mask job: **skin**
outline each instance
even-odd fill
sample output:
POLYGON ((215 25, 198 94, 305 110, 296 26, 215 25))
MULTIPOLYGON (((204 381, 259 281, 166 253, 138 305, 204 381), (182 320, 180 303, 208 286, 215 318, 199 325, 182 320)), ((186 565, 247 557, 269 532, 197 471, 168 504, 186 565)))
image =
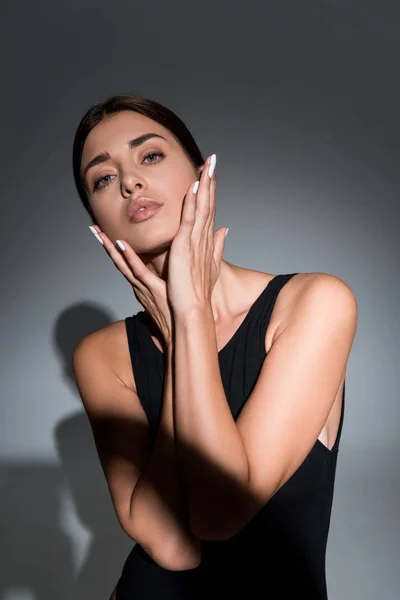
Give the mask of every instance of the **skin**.
MULTIPOLYGON (((145 116, 126 110, 104 120, 93 129, 87 139, 83 150, 82 168, 99 152, 108 151, 113 159, 91 169, 87 176, 88 198, 98 227, 114 244, 117 239, 126 240, 141 259, 154 274, 166 281, 168 251, 180 225, 183 201, 190 185, 199 178, 199 172, 194 169, 180 145, 168 130, 145 116), (165 203, 155 217, 146 222, 137 224, 129 221, 125 211, 131 198, 138 195, 150 196, 165 203), (159 133, 165 137, 166 141, 154 138, 135 149, 129 149, 126 141, 149 132, 159 133), (92 183, 100 177, 107 177, 102 183, 103 187, 94 192, 92 183), (162 151, 165 157, 147 155, 162 151)), ((240 268, 222 259, 219 277, 214 287, 211 302, 219 348, 223 347, 241 321, 243 315, 273 275, 240 268)), ((303 289, 315 274, 297 274, 282 290, 275 306, 266 344, 269 348, 289 320, 294 306, 303 289)), ((319 439, 328 446, 330 439, 334 440, 338 426, 342 387, 342 383, 335 403, 319 439)))
MULTIPOLYGON (((167 277, 168 251, 180 225, 184 198, 189 188, 199 177, 202 168, 196 170, 190 162, 180 144, 166 128, 149 118, 132 111, 123 111, 106 118, 92 129, 85 142, 82 155, 82 171, 89 161, 101 152, 108 151, 111 156, 111 160, 91 168, 86 175, 89 202, 95 217, 95 229, 114 243, 119 239, 126 240, 150 270, 165 281, 167 277), (125 210, 131 198, 140 195, 153 197, 164 204, 154 217, 143 223, 134 223, 128 220, 125 210), (152 138, 137 148, 129 149, 126 141, 149 132, 158 133, 167 139, 152 138), (97 191, 93 191, 93 184, 99 177, 105 177, 97 191), (148 157, 149 152, 164 152, 165 158, 154 155, 148 157)), ((222 258, 219 277, 213 289, 211 302, 218 345, 218 350, 222 348, 238 327, 255 299, 275 275, 239 267, 222 258)), ((289 321, 297 300, 316 273, 299 273, 290 280, 280 292, 272 313, 266 336, 265 347, 267 353, 289 321)), ((318 439, 326 445, 331 445, 336 436, 339 422, 343 381, 330 415, 318 439)), ((153 336, 155 342, 162 351, 162 339, 153 336)), ((130 362, 126 369, 130 373, 130 362)))
MULTIPOLYGON (((199 172, 191 164, 180 144, 166 128, 147 117, 131 111, 123 111, 105 119, 92 130, 85 141, 82 157, 82 170, 91 159, 99 153, 106 150, 110 153, 112 160, 89 169, 86 178, 89 202, 99 227, 114 244, 117 239, 125 239, 152 272, 166 281, 167 277, 166 270, 169 248, 179 228, 184 198, 190 185, 199 178, 199 172), (125 210, 131 198, 140 195, 153 197, 164 204, 154 217, 143 223, 134 223, 128 220, 125 210), (157 138, 152 138, 136 149, 129 149, 126 141, 152 131, 164 136, 167 141, 157 138), (105 177, 97 190, 93 192, 93 184, 99 177, 105 177), (165 158, 155 156, 145 157, 151 152, 161 152, 165 153, 165 158)), ((234 316, 246 310, 254 298, 254 284, 262 289, 273 275, 261 273, 238 267, 222 259, 219 277, 214 287, 211 302, 216 327, 231 322, 234 316), (256 276, 249 294, 249 274, 256 276)))
MULTIPOLYGON (((154 274, 166 281, 169 248, 179 229, 184 199, 190 185, 198 179, 202 169, 196 170, 187 157, 181 146, 169 130, 146 116, 127 110, 108 117, 93 128, 86 139, 82 155, 82 171, 89 161, 101 152, 108 151, 112 160, 89 169, 86 178, 89 202, 95 217, 95 229, 114 243, 119 239, 126 240, 139 257, 154 274), (143 223, 134 223, 128 220, 125 211, 130 199, 134 196, 151 196, 164 204, 154 217, 143 223), (152 138, 136 149, 128 149, 127 141, 149 132, 158 133, 167 139, 152 138), (105 177, 97 191, 93 192, 93 182, 100 177, 105 177), (163 152, 166 157, 151 156, 146 158, 150 152, 163 152)), ((237 266, 221 258, 220 274, 212 292, 211 303, 219 351, 232 336, 254 301, 274 275, 237 266)), ((299 273, 293 277, 280 292, 274 307, 266 334, 265 347, 266 353, 290 320, 290 316, 305 287, 317 273, 299 273)), ((330 415, 318 438, 326 445, 332 445, 339 425, 343 381, 330 415)), ((153 339, 159 349, 163 351, 163 339, 155 335, 153 339)), ((131 371, 131 362, 127 360, 127 374, 131 371)))

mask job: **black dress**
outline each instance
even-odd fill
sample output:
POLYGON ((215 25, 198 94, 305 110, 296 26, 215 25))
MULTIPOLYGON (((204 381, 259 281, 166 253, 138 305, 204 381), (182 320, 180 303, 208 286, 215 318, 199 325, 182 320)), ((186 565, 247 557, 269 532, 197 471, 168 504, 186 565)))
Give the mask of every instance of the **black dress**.
MULTIPOLYGON (((136 600, 214 598, 222 599, 231 595, 269 600, 292 600, 299 597, 309 600, 327 600, 325 561, 337 460, 344 413, 344 390, 339 429, 335 443, 331 450, 318 440, 296 472, 292 476, 237 535, 227 541, 202 541, 202 562, 197 568, 184 571, 171 571, 163 568, 153 561, 140 545, 136 544, 127 558, 117 585, 116 600, 136 600)), ((232 337, 219 353, 220 371, 226 397, 235 421, 252 391, 265 358, 265 334, 278 293, 288 280, 297 273, 276 275, 263 290, 232 337)), ((152 437, 156 432, 161 416, 164 374, 164 355, 151 339, 152 323, 144 310, 125 319, 132 365, 139 398, 147 415, 152 437)))

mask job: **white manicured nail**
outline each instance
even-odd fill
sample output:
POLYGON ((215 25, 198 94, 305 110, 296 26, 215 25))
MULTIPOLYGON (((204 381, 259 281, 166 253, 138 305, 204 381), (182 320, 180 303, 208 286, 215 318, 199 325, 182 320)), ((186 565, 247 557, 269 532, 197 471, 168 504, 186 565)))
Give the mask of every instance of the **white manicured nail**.
POLYGON ((211 162, 208 173, 209 177, 211 178, 215 168, 216 164, 216 154, 213 154, 211 158, 211 162))
POLYGON ((91 231, 98 241, 103 245, 104 245, 102 240, 96 231, 92 226, 89 226, 90 231, 91 231))
POLYGON ((197 193, 199 185, 199 180, 195 182, 192 189, 193 189, 193 193, 197 193))
POLYGON ((121 240, 116 240, 116 244, 120 247, 121 250, 125 251, 125 247, 123 243, 122 244, 121 240))
POLYGON ((225 238, 227 236, 229 229, 228 227, 225 234, 225 238))

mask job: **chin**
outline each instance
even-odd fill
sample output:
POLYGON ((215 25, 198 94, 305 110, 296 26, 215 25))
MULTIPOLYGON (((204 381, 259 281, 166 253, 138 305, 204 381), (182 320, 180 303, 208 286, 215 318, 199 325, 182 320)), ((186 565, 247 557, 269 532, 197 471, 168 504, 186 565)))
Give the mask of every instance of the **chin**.
POLYGON ((132 247, 138 255, 158 255, 162 254, 166 252, 170 249, 173 239, 168 239, 161 242, 157 244, 149 245, 141 248, 135 247, 132 243, 132 247))

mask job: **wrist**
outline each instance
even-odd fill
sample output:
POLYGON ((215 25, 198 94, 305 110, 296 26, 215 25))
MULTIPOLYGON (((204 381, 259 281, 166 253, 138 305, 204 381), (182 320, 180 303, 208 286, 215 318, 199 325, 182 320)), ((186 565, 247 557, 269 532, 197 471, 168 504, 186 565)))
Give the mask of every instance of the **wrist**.
POLYGON ((175 325, 178 324, 181 326, 189 326, 193 321, 200 320, 200 321, 206 318, 210 318, 214 321, 213 311, 211 305, 204 305, 200 306, 195 306, 185 311, 178 314, 174 314, 174 319, 175 325))

